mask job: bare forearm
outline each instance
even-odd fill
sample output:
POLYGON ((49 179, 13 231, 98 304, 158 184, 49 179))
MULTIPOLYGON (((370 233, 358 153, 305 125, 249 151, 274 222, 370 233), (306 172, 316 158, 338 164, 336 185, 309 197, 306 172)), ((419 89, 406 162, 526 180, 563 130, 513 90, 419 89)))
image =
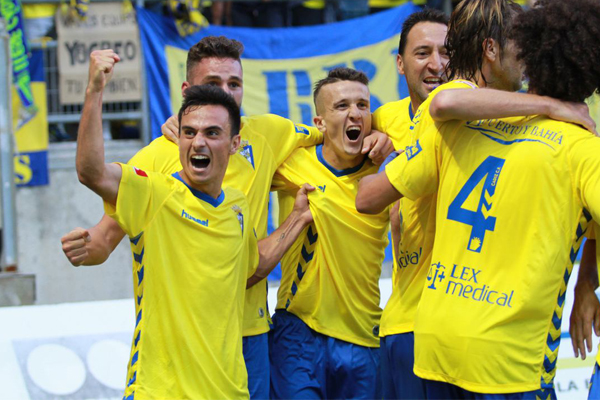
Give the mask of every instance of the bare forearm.
POLYGON ((103 264, 105 262, 126 234, 123 231, 114 220, 106 215, 104 215, 101 221, 95 226, 88 230, 92 240, 86 244, 88 255, 82 264, 88 266, 103 264))
POLYGON ((102 132, 102 92, 92 91, 87 89, 78 132, 77 147, 76 166, 79 178, 82 183, 94 190, 93 186, 98 179, 104 172, 105 157, 104 154, 104 142, 102 132))
POLYGON ((359 183, 359 187, 355 202, 355 205, 358 212, 366 214, 377 214, 386 209, 389 205, 403 197, 394 187, 390 182, 385 172, 380 173, 364 177, 359 183))
POLYGON ((309 224, 301 217, 300 213, 293 211, 279 228, 266 238, 259 241, 258 243, 260 259, 259 264, 255 273, 252 277, 248 279, 247 286, 249 288, 267 277, 281 259, 286 252, 296 240, 304 229, 309 224))
POLYGON ((434 120, 438 121, 459 120, 474 120, 539 114, 546 115, 550 114, 555 101, 547 97, 521 93, 516 93, 490 89, 481 89, 471 90, 458 89, 443 91, 436 95, 430 105, 430 113, 434 120))
POLYGON ((583 249, 576 286, 585 285, 590 285, 593 290, 599 287, 596 253, 596 240, 587 240, 583 249))

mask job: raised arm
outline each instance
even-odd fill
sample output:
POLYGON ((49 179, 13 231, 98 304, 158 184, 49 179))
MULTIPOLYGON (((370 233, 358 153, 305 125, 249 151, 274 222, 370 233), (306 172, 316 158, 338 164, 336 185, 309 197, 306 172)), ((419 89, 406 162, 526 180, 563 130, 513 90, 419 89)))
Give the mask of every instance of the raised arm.
POLYGON ((466 89, 452 89, 441 91, 432 99, 429 111, 433 119, 440 122, 451 120, 473 120, 531 115, 546 115, 553 119, 578 124, 597 135, 595 123, 590 116, 588 107, 583 103, 564 102, 548 97, 530 94, 510 92, 492 89, 483 88, 474 90, 466 89))
POLYGON ((98 50, 91 53, 90 57, 89 78, 78 134, 77 146, 76 167, 80 182, 102 197, 105 201, 111 204, 116 204, 117 195, 122 172, 120 166, 115 164, 105 164, 104 145, 102 130, 102 95, 105 86, 111 78, 115 64, 121 59, 113 50, 98 50))
POLYGON ((81 228, 76 228, 61 238, 63 252, 73 266, 87 265, 85 266, 98 265, 104 263, 120 242, 125 235, 123 231, 115 221, 107 215, 103 215, 101 221, 96 225, 88 230, 81 228))
POLYGON ((308 192, 313 192, 315 188, 305 183, 298 192, 296 198, 293 210, 286 220, 272 234, 258 242, 259 256, 259 264, 256 271, 253 276, 248 279, 247 284, 247 288, 251 287, 267 277, 301 233, 313 220, 309 207, 308 192))

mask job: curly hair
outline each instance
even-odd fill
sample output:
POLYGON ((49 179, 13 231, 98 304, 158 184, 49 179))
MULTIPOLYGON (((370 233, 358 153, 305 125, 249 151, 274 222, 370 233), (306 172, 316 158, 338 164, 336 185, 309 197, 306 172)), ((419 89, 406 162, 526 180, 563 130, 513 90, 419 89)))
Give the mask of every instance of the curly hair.
POLYGON ((345 67, 339 67, 333 69, 329 71, 327 77, 324 78, 316 82, 313 92, 313 100, 316 108, 317 104, 317 98, 319 93, 323 86, 341 81, 352 81, 361 83, 368 86, 369 80, 365 73, 357 70, 345 67))
POLYGON ((458 76, 471 80, 482 68, 484 58, 483 43, 486 39, 491 38, 498 42, 500 49, 504 49, 516 15, 522 13, 522 7, 510 0, 462 0, 451 15, 445 44, 449 57, 449 62, 447 68, 447 73, 450 81, 458 76))
POLYGON ((548 96, 562 100, 580 102, 593 94, 600 86, 600 1, 596 0, 539 0, 535 6, 516 19, 511 38, 515 40, 518 50, 518 58, 525 64, 525 73, 529 79, 529 89, 536 94, 548 96))
POLYGON ((186 65, 187 79, 190 80, 190 72, 195 65, 199 63, 205 58, 228 58, 240 61, 240 58, 244 50, 243 44, 237 40, 228 38, 224 36, 208 36, 203 38, 197 43, 191 47, 188 53, 186 65))

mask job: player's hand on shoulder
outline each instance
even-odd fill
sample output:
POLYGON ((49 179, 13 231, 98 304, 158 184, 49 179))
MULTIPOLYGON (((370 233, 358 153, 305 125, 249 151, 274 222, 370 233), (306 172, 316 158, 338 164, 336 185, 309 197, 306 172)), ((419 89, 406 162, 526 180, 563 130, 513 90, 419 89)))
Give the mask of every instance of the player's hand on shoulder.
POLYGON ((394 152, 394 147, 390 138, 384 133, 373 129, 370 134, 364 138, 363 145, 362 154, 367 154, 374 164, 380 165, 393 150, 394 152))
POLYGON ((313 217, 310 208, 309 204, 308 193, 313 191, 316 189, 307 183, 304 183, 297 193, 294 205, 294 212, 296 212, 303 221, 305 225, 307 225, 313 222, 313 217))
POLYGON ((575 297, 573 307, 570 318, 570 325, 569 330, 575 355, 576 358, 580 355, 584 361, 586 357, 586 347, 588 352, 592 352, 592 328, 597 336, 600 336, 600 303, 591 284, 587 282, 578 282, 575 291, 575 297))
POLYGON ((74 266, 79 266, 83 264, 89 255, 86 245, 87 243, 91 242, 91 236, 87 230, 79 227, 64 235, 61 239, 62 249, 69 262, 74 266))
POLYGON ((591 132, 596 136, 599 136, 596 130, 596 122, 591 118, 587 104, 583 103, 569 102, 556 100, 554 104, 555 104, 548 116, 553 119, 561 121, 568 122, 580 125, 591 132))
POLYGON ((161 132, 164 137, 175 144, 179 144, 179 121, 177 115, 172 115, 174 116, 169 117, 165 123, 161 127, 161 132))
POLYGON ((101 92, 110 80, 113 73, 115 64, 120 61, 119 55, 111 49, 106 49, 104 50, 95 50, 90 55, 89 74, 88 91, 97 92, 101 92))

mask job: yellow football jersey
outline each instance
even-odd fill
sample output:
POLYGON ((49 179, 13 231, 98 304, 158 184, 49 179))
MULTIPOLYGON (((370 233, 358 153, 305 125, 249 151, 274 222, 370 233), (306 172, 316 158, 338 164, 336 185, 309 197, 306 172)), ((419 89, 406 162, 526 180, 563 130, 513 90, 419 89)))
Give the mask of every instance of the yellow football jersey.
POLYGON ((449 123, 432 126, 410 149, 387 166, 386 173, 399 192, 412 199, 437 193, 435 244, 415 322, 415 373, 422 378, 448 382, 473 392, 490 393, 524 392, 551 387, 555 373, 567 283, 580 245, 592 218, 600 219, 600 139, 579 127, 543 117, 523 117, 507 119, 449 123))
POLYGON ((411 138, 410 132, 413 126, 412 120, 413 118, 413 112, 410 97, 407 97, 401 100, 387 103, 378 108, 373 114, 372 119, 372 128, 379 131, 384 132, 389 136, 396 150, 403 149, 410 144, 411 138))
MULTIPOLYGON (((392 243, 398 243, 398 254, 394 254, 395 262, 392 294, 385 308, 382 318, 381 335, 385 336, 414 331, 414 320, 424 281, 430 264, 431 251, 433 247, 435 226, 435 196, 424 196, 414 201, 408 198, 401 198, 399 210, 400 218, 400 234, 398 239, 397 232, 392 232, 392 243)), ((437 87, 421 105, 412 119, 413 125, 406 128, 405 121, 399 117, 395 120, 391 119, 390 128, 387 133, 399 143, 398 149, 407 147, 407 142, 413 143, 434 121, 429 112, 429 106, 434 96, 442 90, 451 89, 464 89, 477 87, 470 82, 456 80, 437 87), (404 135, 393 131, 403 131, 404 135), (407 131, 410 136, 406 136, 407 131)))
POLYGON ((122 165, 122 175, 116 206, 105 203, 105 212, 116 220, 129 237, 134 257, 133 275, 136 312, 136 321, 128 370, 125 397, 209 399, 220 398, 248 398, 247 374, 242 353, 242 328, 246 280, 254 271, 258 262, 258 248, 245 196, 237 190, 226 187, 216 199, 187 186, 176 172, 173 176, 149 172, 127 165, 122 165))
POLYGON ((377 168, 367 159, 356 167, 344 170, 336 170, 325 161, 322 154, 322 144, 314 147, 299 149, 279 168, 274 180, 275 189, 289 192, 292 197, 304 183, 309 183, 317 189, 309 194, 310 207, 314 220, 297 241, 302 244, 294 257, 286 257, 282 264, 282 278, 278 295, 277 309, 286 309, 300 318, 312 329, 322 334, 362 346, 379 347, 378 333, 381 311, 379 304, 379 278, 387 240, 388 220, 388 210, 373 216, 358 213, 355 207, 355 199, 360 178, 377 172, 377 168))
MULTIPOLYGON (((264 239, 267 235, 269 192, 272 178, 278 166, 298 147, 314 145, 322 141, 322 133, 315 128, 302 125, 294 125, 291 121, 275 115, 269 114, 242 118, 241 145, 237 153, 231 157, 223 183, 223 187, 232 187, 239 190, 247 196, 258 239, 264 239)), ((170 174, 182 169, 179 159, 179 149, 177 145, 160 136, 130 160, 129 164, 147 170, 170 174)), ((266 303, 267 293, 267 281, 256 285, 247 290, 244 317, 244 336, 258 335, 268 331, 270 318, 266 303)))

